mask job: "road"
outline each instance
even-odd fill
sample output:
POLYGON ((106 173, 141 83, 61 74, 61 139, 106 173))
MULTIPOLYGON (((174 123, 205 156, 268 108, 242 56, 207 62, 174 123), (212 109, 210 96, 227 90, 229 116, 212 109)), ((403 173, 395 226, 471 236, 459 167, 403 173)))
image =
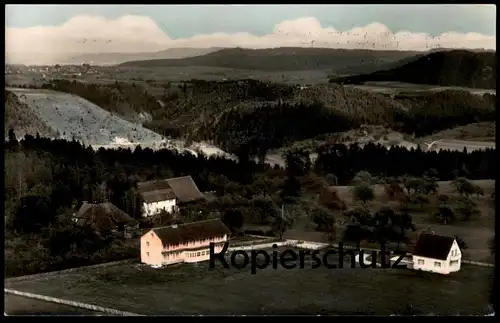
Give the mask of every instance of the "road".
POLYGON ((90 316, 101 316, 106 314, 97 312, 75 307, 35 299, 27 298, 15 295, 4 293, 4 310, 7 315, 60 315, 83 316, 83 315, 90 316))

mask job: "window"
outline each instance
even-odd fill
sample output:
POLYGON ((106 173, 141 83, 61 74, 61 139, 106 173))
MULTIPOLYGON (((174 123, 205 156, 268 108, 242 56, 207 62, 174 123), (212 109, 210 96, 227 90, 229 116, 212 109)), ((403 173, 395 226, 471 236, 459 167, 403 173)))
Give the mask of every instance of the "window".
POLYGON ((200 256, 201 254, 201 252, 197 252, 197 256, 200 256))
POLYGON ((146 241, 146 245, 148 248, 150 244, 149 241, 146 241))
POLYGON ((163 257, 168 260, 169 259, 169 255, 167 254, 163 257))
POLYGON ((441 267, 441 262, 434 262, 434 266, 437 267, 441 267))
POLYGON ((459 261, 457 260, 453 260, 451 261, 450 261, 449 265, 452 266, 458 265, 459 261))
POLYGON ((424 264, 424 260, 422 259, 418 259, 418 263, 419 265, 423 265, 424 264))
POLYGON ((151 236, 154 237, 154 233, 151 233, 151 236))
POLYGON ((149 252, 146 252, 147 257, 149 257, 149 252))

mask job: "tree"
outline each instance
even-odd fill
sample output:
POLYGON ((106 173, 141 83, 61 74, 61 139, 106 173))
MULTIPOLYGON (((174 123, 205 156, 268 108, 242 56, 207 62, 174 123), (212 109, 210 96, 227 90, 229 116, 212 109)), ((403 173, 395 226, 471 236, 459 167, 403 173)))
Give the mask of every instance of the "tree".
POLYGON ((480 211, 477 207, 477 206, 475 202, 467 198, 461 198, 459 202, 457 209, 456 207, 456 212, 461 216, 461 220, 464 221, 468 221, 476 217, 480 216, 480 211))
POLYGON ((479 199, 479 196, 484 196, 484 190, 478 185, 474 185, 474 194, 476 194, 476 198, 479 199))
POLYGON ((19 202, 12 218, 11 224, 12 228, 16 231, 27 233, 37 232, 44 227, 48 225, 56 220, 56 211, 50 198, 30 195, 22 198, 19 202))
POLYGON ((426 194, 432 194, 436 195, 437 194, 439 185, 438 184, 435 180, 431 180, 424 178, 423 187, 423 193, 426 194))
POLYGON ((451 184, 454 188, 456 192, 457 192, 464 197, 468 197, 473 194, 475 193, 475 187, 470 181, 463 177, 457 177, 457 178, 453 180, 451 184))
POLYGON ((328 210, 324 208, 320 207, 317 207, 312 210, 312 214, 311 216, 313 223, 315 223, 318 231, 325 231, 330 227, 334 226, 334 223, 335 219, 332 213, 328 210))
POLYGON ((447 203, 450 199, 450 197, 446 195, 442 194, 441 194, 439 195, 438 195, 437 199, 442 203, 447 203))
POLYGON ((375 179, 369 172, 365 171, 359 171, 354 177, 352 181, 353 185, 367 184, 371 185, 375 184, 375 179))
POLYGON ((18 143, 15 133, 13 129, 9 129, 8 134, 8 140, 9 144, 14 145, 12 144, 16 144, 18 143))
POLYGON ((409 177, 405 177, 403 184, 405 187, 409 196, 415 193, 422 193, 424 192, 425 182, 422 178, 409 177))
POLYGON ((402 242, 407 241, 408 238, 407 233, 410 231, 415 232, 416 230, 416 226, 414 225, 412 215, 405 211, 402 211, 397 213, 396 212, 395 221, 396 226, 399 230, 399 235, 398 246, 399 248, 399 243, 402 242))
POLYGON ((449 205, 443 204, 437 208, 437 209, 435 213, 435 218, 440 222, 444 224, 448 224, 453 223, 456 217, 455 214, 449 205))
POLYGON ((331 173, 326 176, 327 183, 332 186, 337 186, 338 184, 338 179, 336 175, 335 177, 335 175, 331 173))
POLYGON ((346 206, 345 202, 341 199, 337 191, 334 187, 323 187, 320 194, 320 200, 323 205, 329 209, 333 211, 339 210, 343 210, 347 207, 346 206))
POLYGON ((279 213, 278 207, 275 204, 271 198, 262 196, 257 196, 252 199, 250 204, 255 217, 258 223, 263 224, 268 224, 270 220, 273 220, 279 213))
POLYGON ((404 193, 399 182, 394 178, 388 178, 385 185, 384 186, 384 190, 387 196, 390 200, 397 198, 400 198, 404 193))
POLYGON ((281 239, 283 239, 283 236, 287 229, 292 227, 293 225, 293 217, 288 214, 284 212, 284 207, 282 208, 283 212, 278 214, 277 217, 276 215, 272 224, 272 229, 274 232, 278 232, 280 240, 281 239))
POLYGON ((457 243, 459 247, 462 251, 468 249, 468 245, 467 244, 460 236, 456 235, 454 237, 457 242, 457 243))
POLYGON ((370 211, 366 208, 360 207, 355 208, 347 211, 343 214, 345 219, 347 219, 347 224, 343 239, 346 241, 356 242, 357 248, 358 250, 360 247, 360 241, 367 239, 371 239, 373 236, 373 217, 370 211))
POLYGON ((174 224, 174 215, 164 210, 163 210, 158 214, 154 215, 151 219, 151 221, 154 227, 168 226, 174 224))
POLYGON ((222 219, 223 223, 232 231, 230 232, 236 233, 240 231, 243 226, 244 222, 244 218, 240 210, 229 209, 231 210, 224 211, 222 219))
POLYGON ((429 198, 426 195, 422 194, 417 194, 411 197, 411 202, 417 204, 419 204, 421 209, 423 210, 424 209, 424 205, 429 204, 430 202, 429 198))
POLYGON ((359 200, 365 203, 374 199, 375 197, 374 191, 372 186, 368 184, 364 183, 361 184, 357 185, 356 185, 353 192, 354 198, 355 200, 359 200))

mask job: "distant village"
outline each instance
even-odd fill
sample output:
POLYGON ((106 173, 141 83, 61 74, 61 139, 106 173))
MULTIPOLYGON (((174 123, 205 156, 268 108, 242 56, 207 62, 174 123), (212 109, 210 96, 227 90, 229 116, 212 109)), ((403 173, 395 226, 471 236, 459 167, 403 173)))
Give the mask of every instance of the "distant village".
POLYGON ((68 78, 92 75, 100 75, 101 73, 98 68, 91 65, 87 63, 83 63, 80 65, 59 65, 59 64, 47 66, 35 66, 15 65, 5 64, 5 75, 18 75, 41 74, 43 78, 68 78))

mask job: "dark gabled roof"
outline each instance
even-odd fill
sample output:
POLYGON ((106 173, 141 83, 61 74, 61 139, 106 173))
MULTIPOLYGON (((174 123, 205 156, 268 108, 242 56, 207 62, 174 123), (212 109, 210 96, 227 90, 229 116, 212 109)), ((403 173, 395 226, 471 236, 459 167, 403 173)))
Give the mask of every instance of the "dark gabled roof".
POLYGON ((185 203, 195 201, 200 199, 204 199, 204 195, 199 190, 191 176, 183 176, 185 177, 180 177, 162 180, 157 180, 138 183, 138 190, 146 203, 149 203, 167 200, 176 198, 181 203, 185 203))
POLYGON ((168 188, 170 189, 159 190, 141 193, 143 200, 147 203, 151 203, 160 201, 171 200, 176 198, 176 197, 172 189, 168 188))
POLYGON ((215 237, 219 237, 230 233, 230 230, 218 219, 214 219, 212 220, 208 220, 188 223, 171 226, 161 227, 152 229, 162 242, 164 246, 169 245, 173 245, 196 240, 201 240, 215 237))
POLYGON ((185 177, 180 177, 168 179, 167 181, 174 193, 177 199, 182 203, 192 202, 197 200, 204 199, 204 195, 200 192, 197 186, 191 176, 183 176, 185 177))
POLYGON ((140 182, 136 185, 138 185, 138 192, 141 193, 170 189, 170 187, 167 181, 168 180, 151 180, 153 181, 140 182))
POLYGON ((446 260, 455 239, 456 238, 446 236, 442 236, 434 234, 428 233, 421 233, 418 238, 417 242, 414 248, 413 255, 418 256, 442 260, 446 260))
POLYGON ((84 202, 80 208, 75 214, 78 223, 83 224, 88 224, 93 226, 100 231, 110 230, 118 226, 123 225, 133 226, 138 225, 138 222, 132 218, 126 213, 111 203, 108 202, 104 203, 95 204, 84 202))

